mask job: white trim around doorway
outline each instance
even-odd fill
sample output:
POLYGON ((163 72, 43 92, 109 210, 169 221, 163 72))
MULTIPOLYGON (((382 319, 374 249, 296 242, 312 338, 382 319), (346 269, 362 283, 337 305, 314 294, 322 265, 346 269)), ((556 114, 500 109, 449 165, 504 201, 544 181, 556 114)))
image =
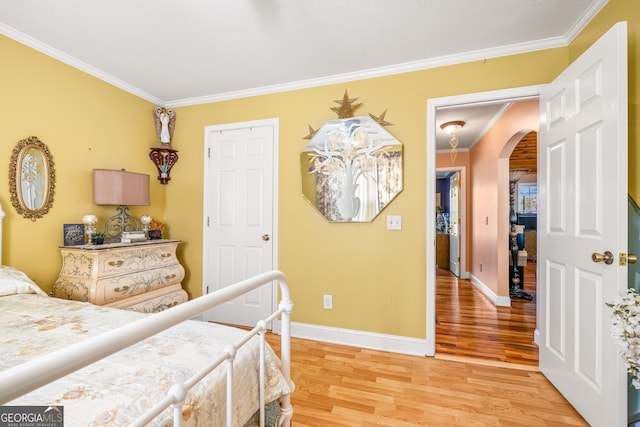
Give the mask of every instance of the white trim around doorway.
MULTIPOLYGON (((436 153, 435 145, 436 135, 436 113, 438 108, 468 105, 477 105, 508 101, 520 101, 539 97, 544 85, 531 86, 459 95, 447 97, 428 99, 427 104, 427 128, 426 132, 427 158, 427 176, 426 195, 427 207, 435 207, 435 187, 436 153)), ((435 356, 436 333, 435 335, 436 315, 435 293, 436 283, 435 256, 436 229, 435 224, 435 209, 426 208, 426 240, 427 244, 426 277, 426 356, 435 356)), ((467 263, 464 268, 468 273, 472 273, 472 267, 467 263)), ((469 246, 471 238, 470 234, 465 241, 469 246)))

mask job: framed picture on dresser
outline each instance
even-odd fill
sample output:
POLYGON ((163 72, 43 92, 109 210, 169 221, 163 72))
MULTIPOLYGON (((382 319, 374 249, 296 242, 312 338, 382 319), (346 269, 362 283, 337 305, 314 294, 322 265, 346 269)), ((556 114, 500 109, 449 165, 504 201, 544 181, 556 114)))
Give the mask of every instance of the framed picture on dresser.
POLYGON ((71 246, 82 245, 85 243, 84 230, 84 224, 63 224, 63 246, 71 246))

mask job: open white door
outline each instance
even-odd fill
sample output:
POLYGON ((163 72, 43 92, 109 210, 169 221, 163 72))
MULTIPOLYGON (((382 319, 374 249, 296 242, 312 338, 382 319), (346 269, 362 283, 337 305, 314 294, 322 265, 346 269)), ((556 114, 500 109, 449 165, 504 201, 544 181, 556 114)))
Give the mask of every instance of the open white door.
MULTIPOLYGON (((276 216, 275 170, 278 124, 277 119, 205 127, 205 183, 203 263, 203 295, 253 276, 276 268, 275 254, 276 216)), ((254 326, 257 321, 270 315, 275 304, 273 287, 265 286, 207 312, 207 320, 237 325, 254 326)))
POLYGON ((449 259, 449 269, 455 276, 460 277, 460 172, 456 171, 450 177, 449 220, 450 220, 449 235, 450 254, 449 259))
POLYGON ((627 287, 627 268, 619 265, 619 253, 627 253, 627 38, 626 23, 618 23, 542 91, 540 104, 541 114, 540 129, 539 200, 543 214, 539 219, 539 285, 540 369, 554 385, 592 426, 626 426, 626 373, 610 332, 610 310, 605 305, 627 287), (605 254, 605 250, 611 252, 614 261, 610 264, 592 261, 592 254, 605 254))

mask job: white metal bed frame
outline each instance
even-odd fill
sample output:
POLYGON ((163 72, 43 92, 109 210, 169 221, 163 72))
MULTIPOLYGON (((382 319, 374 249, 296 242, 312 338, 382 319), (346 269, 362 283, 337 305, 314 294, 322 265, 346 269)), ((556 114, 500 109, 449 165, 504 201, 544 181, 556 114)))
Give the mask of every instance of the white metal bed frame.
MULTIPOLYGON (((286 381, 291 382, 290 314, 293 308, 287 281, 282 272, 270 271, 245 280, 164 311, 145 317, 140 320, 24 363, 0 373, 0 406, 18 397, 156 334, 164 330, 190 319, 214 307, 262 286, 270 286, 276 280, 279 285, 281 300, 277 310, 267 318, 259 321, 254 329, 249 332, 240 342, 227 344, 222 356, 212 362, 204 369, 183 382, 176 382, 166 397, 129 425, 134 426, 144 426, 168 407, 173 406, 174 426, 181 426, 182 408, 187 391, 214 369, 226 361, 227 365, 227 426, 233 426, 232 408, 232 389, 234 357, 238 349, 256 335, 260 337, 259 405, 260 417, 260 427, 264 427, 265 365, 264 356, 267 325, 281 317, 281 369, 286 381)), ((280 396, 281 417, 280 426, 290 426, 293 414, 293 409, 290 402, 290 395, 280 396)), ((0 206, 0 231, 4 213, 0 206)))

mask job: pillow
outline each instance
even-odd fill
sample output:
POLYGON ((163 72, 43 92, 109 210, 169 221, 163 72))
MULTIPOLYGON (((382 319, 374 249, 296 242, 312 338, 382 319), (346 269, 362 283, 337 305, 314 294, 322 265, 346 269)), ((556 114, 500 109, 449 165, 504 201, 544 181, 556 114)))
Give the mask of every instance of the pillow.
POLYGON ((12 267, 6 266, 0 266, 0 296, 4 296, 23 293, 33 293, 45 296, 47 296, 45 292, 40 289, 25 273, 12 267))

